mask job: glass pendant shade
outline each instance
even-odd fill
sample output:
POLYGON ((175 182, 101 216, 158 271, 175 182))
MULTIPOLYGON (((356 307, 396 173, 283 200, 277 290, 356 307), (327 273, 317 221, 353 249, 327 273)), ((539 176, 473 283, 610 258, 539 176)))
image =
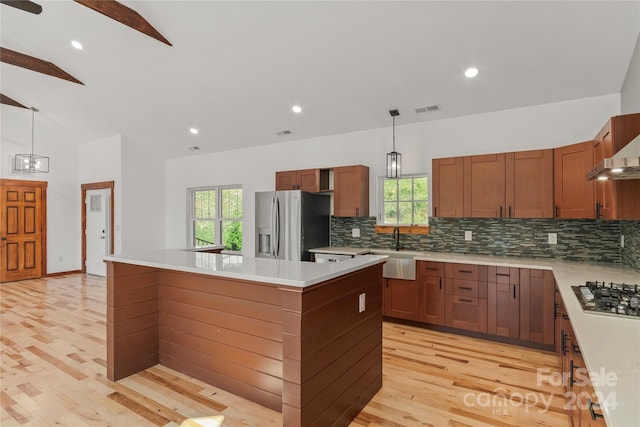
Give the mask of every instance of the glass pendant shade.
POLYGON ((19 172, 36 173, 49 173, 49 157, 39 155, 31 154, 15 154, 15 171, 19 172))
POLYGON ((401 178, 402 161, 402 157, 401 153, 394 151, 387 153, 386 162, 387 169, 386 176, 388 178, 401 178))
POLYGON ((386 178, 400 178, 402 170, 402 155, 395 150, 395 117, 399 115, 398 110, 390 110, 389 112, 392 117, 393 141, 393 151, 386 154, 386 178))
POLYGON ((16 154, 14 161, 14 168, 16 172, 29 173, 49 173, 49 157, 40 155, 34 154, 34 115, 38 110, 32 106, 32 121, 31 144, 31 153, 27 154, 16 154))

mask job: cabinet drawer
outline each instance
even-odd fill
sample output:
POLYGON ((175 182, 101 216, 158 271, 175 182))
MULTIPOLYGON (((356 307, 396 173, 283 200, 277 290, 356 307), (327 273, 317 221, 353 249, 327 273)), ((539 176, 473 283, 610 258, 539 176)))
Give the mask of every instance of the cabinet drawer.
POLYGON ((519 272, 518 268, 507 267, 489 266, 488 269, 488 281, 491 282, 501 284, 520 284, 519 272))
POLYGON ((417 271, 418 275, 428 277, 440 277, 444 275, 444 264, 440 262, 424 261, 417 261, 417 271))
POLYGON ((447 279, 446 283, 447 289, 447 293, 455 296, 464 297, 470 297, 477 298, 479 295, 479 285, 478 281, 471 280, 457 279, 447 279))
POLYGON ((478 306, 478 301, 480 300, 476 297, 454 295, 453 294, 452 299, 453 304, 463 304, 471 306, 478 306))
POLYGON ((478 280, 478 265, 464 264, 458 264, 454 263, 448 265, 451 266, 451 271, 447 270, 447 276, 455 279, 478 280))

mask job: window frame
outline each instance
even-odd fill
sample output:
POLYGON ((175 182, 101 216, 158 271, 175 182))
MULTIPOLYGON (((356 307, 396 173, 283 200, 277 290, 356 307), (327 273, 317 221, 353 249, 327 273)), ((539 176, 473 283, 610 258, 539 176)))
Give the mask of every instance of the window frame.
MULTIPOLYGON (((410 174, 404 175, 399 178, 388 178, 385 176, 378 176, 378 189, 377 193, 378 207, 378 212, 376 224, 378 226, 402 227, 407 226, 429 226, 429 221, 430 217, 429 213, 430 199, 430 193, 429 184, 430 178, 428 173, 420 173, 416 174, 410 174), (415 224, 395 223, 388 223, 384 222, 385 216, 384 185, 386 180, 392 180, 405 179, 407 178, 415 179, 416 178, 426 178, 427 197, 425 201, 427 205, 426 208, 426 223, 415 224)), ((412 219, 415 219, 415 205, 416 201, 414 193, 415 184, 412 180, 412 190, 411 200, 402 200, 404 202, 409 201, 411 202, 412 210, 412 219)), ((396 198, 396 204, 400 202, 397 196, 396 198)), ((422 199, 416 200, 422 202, 422 199)))
MULTIPOLYGON (((229 185, 219 185, 195 187, 187 188, 187 247, 196 247, 195 238, 195 221, 212 221, 214 224, 214 230, 215 240, 214 245, 222 245, 223 233, 223 224, 231 222, 240 222, 243 226, 243 216, 236 218, 229 218, 223 217, 222 195, 223 190, 236 189, 243 190, 242 184, 233 184, 229 185), (195 218, 195 193, 198 191, 211 191, 216 190, 216 196, 215 217, 211 218, 195 218)), ((226 248, 223 252, 231 254, 241 254, 243 251, 234 251, 226 248)), ((244 205, 244 190, 242 203, 244 205)))

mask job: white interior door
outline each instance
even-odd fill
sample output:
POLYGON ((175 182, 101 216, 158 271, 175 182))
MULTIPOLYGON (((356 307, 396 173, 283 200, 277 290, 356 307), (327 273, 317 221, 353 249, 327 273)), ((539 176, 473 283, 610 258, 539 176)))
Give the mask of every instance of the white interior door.
POLYGON ((86 193, 86 268, 86 273, 106 277, 106 265, 103 261, 104 256, 111 253, 110 243, 111 239, 109 234, 111 229, 110 224, 110 189, 86 190, 86 193))

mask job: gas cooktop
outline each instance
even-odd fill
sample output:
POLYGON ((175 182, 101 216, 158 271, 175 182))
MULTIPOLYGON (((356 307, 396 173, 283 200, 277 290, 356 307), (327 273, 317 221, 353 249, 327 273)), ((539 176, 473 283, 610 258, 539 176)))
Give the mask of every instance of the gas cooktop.
POLYGON ((582 307, 585 312, 623 317, 629 317, 640 319, 640 286, 636 284, 615 283, 611 282, 587 281, 583 286, 571 286, 574 292, 578 298, 582 307))

